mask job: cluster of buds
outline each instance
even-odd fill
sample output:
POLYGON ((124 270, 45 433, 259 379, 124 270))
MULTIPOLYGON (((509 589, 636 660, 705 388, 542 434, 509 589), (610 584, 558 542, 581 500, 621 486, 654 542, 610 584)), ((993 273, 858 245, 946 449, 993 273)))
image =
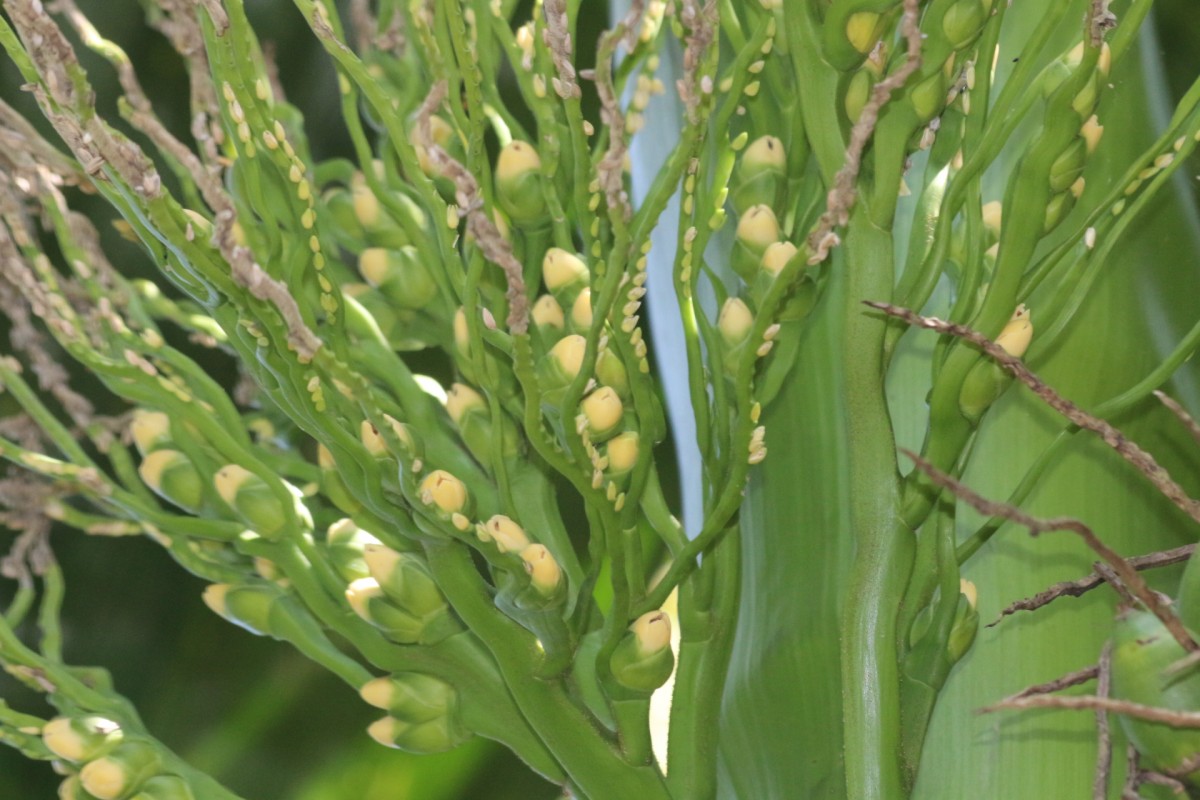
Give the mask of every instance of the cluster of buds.
POLYGON ((523 526, 508 516, 498 514, 476 525, 476 535, 480 542, 494 545, 499 554, 512 554, 519 558, 524 581, 513 582, 514 572, 506 572, 516 608, 536 609, 560 605, 565 598, 566 586, 560 565, 548 548, 544 544, 531 541, 523 526))
POLYGON ((438 678, 423 673, 407 672, 374 679, 361 687, 360 695, 367 704, 386 711, 387 715, 368 726, 368 734, 382 745, 421 754, 442 752, 456 747, 471 735, 464 727, 460 718, 458 693, 453 686, 438 678))
POLYGON ((453 614, 423 559, 415 554, 396 551, 381 544, 364 544, 361 557, 370 575, 350 581, 345 594, 352 609, 362 618, 380 630, 391 640, 405 644, 435 644, 463 630, 461 624, 453 614))
POLYGON ((193 800, 193 793, 182 778, 164 772, 162 760, 156 747, 138 738, 126 736, 124 731, 116 722, 97 716, 61 716, 48 721, 42 729, 42 740, 48 750, 70 768, 70 773, 60 787, 59 796, 65 800, 193 800))

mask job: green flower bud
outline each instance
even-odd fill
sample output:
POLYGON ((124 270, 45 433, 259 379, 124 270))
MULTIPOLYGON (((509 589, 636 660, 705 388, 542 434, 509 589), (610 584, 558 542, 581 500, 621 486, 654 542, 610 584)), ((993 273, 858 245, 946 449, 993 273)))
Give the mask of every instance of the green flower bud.
POLYGON ((387 711, 391 717, 410 724, 420 724, 456 714, 458 706, 458 693, 452 685, 433 676, 414 672, 404 672, 371 680, 360 689, 360 697, 371 706, 387 711))
POLYGON ((1056 228, 1063 221, 1073 208, 1077 197, 1075 189, 1076 184, 1072 184, 1071 190, 1062 192, 1053 196, 1047 204, 1044 220, 1043 232, 1047 234, 1056 228))
POLYGON ((381 543, 376 537, 361 529, 350 518, 344 518, 329 526, 326 536, 326 549, 333 565, 340 575, 348 582, 370 575, 364 558, 365 546, 381 543))
POLYGON ((423 309, 437 296, 438 288, 431 274, 421 261, 416 247, 406 246, 399 249, 370 248, 363 251, 359 258, 359 270, 367 282, 378 289, 391 301, 402 308, 413 309, 423 309))
MULTIPOLYGON (((1150 612, 1129 610, 1118 616, 1114 629, 1112 659, 1112 695, 1119 699, 1167 709, 1193 711, 1200 707, 1200 672, 1191 669, 1164 681, 1164 669, 1188 655, 1156 616, 1150 612)), ((1173 774, 1180 765, 1200 751, 1200 730, 1174 727, 1125 715, 1118 715, 1125 733, 1140 753, 1142 768, 1173 774)), ((1195 787, 1200 776, 1199 769, 1183 779, 1195 787)))
POLYGON ((740 277, 748 283, 752 282, 767 248, 779 240, 780 230, 775 214, 769 206, 762 204, 751 207, 740 217, 736 232, 736 242, 733 255, 733 267, 740 277))
POLYGON ((57 792, 59 800, 99 800, 93 795, 84 789, 78 775, 69 775, 60 784, 57 792))
POLYGON ((784 241, 770 244, 764 252, 760 264, 761 269, 754 282, 756 296, 761 297, 769 288, 776 278, 799 254, 798 248, 790 242, 784 241))
POLYGON ((43 726, 42 735, 43 742, 50 751, 63 760, 75 763, 90 761, 108 752, 123 740, 123 732, 116 722, 97 716, 85 716, 83 717, 58 717, 49 721, 43 726))
POLYGON ((151 452, 143 459, 138 469, 139 474, 148 487, 165 500, 193 514, 198 513, 204 497, 204 480, 186 455, 176 450, 166 449, 159 449, 151 452))
POLYGON ((500 151, 495 172, 495 185, 498 204, 515 225, 522 226, 532 226, 545 222, 547 214, 540 159, 536 151, 529 143, 514 140, 500 151))
POLYGON ((847 85, 843 103, 843 107, 848 119, 852 124, 857 122, 870 97, 878 78, 872 70, 863 67, 855 72, 847 85))
POLYGON ((1049 177, 1050 186, 1054 192, 1063 192, 1070 188, 1081 175, 1085 167, 1088 150, 1087 142, 1082 136, 1075 139, 1053 163, 1050 168, 1049 177))
MULTIPOLYGON (((262 478, 237 464, 230 463, 220 468, 214 476, 213 483, 219 495, 232 508, 261 536, 270 537, 280 531, 286 522, 283 507, 269 485, 262 478)), ((311 524, 306 510, 300 502, 301 495, 295 488, 285 484, 296 499, 295 508, 303 523, 311 524)))
POLYGON ((585 419, 591 440, 595 442, 603 441, 617 432, 623 420, 624 406, 619 396, 613 388, 606 386, 601 386, 584 398, 581 403, 582 414, 585 419))
POLYGON ((946 646, 947 657, 951 664, 956 663, 967 653, 974 641, 979 626, 979 615, 977 609, 977 589, 971 581, 961 580, 959 601, 946 646))
POLYGON ((161 761, 155 749, 144 742, 127 741, 120 744, 105 756, 91 761, 83 767, 80 773, 80 781, 86 790, 100 800, 125 800, 133 795, 146 780, 158 773, 161 767, 161 761))
POLYGON ((369 544, 364 547, 364 559, 371 576, 389 598, 397 607, 415 617, 424 619, 449 612, 446 600, 433 578, 429 568, 419 556, 408 553, 402 553, 380 544, 369 544))
POLYGON ((346 514, 355 514, 361 511, 363 506, 350 492, 337 468, 331 452, 323 444, 318 444, 317 451, 318 463, 321 470, 321 492, 326 497, 340 510, 346 514))
POLYGON ((271 613, 276 602, 285 595, 285 591, 278 586, 263 583, 237 586, 230 584, 213 584, 207 587, 202 596, 205 603, 213 612, 253 634, 261 636, 272 636, 272 628, 271 613))
POLYGON ((610 348, 606 348, 598 354, 595 365, 595 372, 598 379, 601 384, 612 387, 623 400, 627 400, 630 396, 630 389, 627 369, 615 351, 610 348))
POLYGON ((661 611, 655 611, 644 614, 636 620, 614 650, 610 660, 610 667, 614 678, 625 688, 635 692, 649 694, 666 683, 674 668, 674 655, 671 648, 671 622, 667 614, 661 611))
POLYGON ((948 8, 942 18, 942 28, 947 40, 954 49, 962 49, 972 42, 981 31, 987 16, 987 8, 978 0, 961 0, 948 8))
POLYGON ((423 723, 412 724, 390 717, 385 717, 368 727, 368 734, 382 745, 418 754, 429 754, 447 751, 457 746, 471 736, 454 718, 447 716, 423 723))
POLYGON ((731 197, 734 209, 740 216, 744 216, 747 210, 756 205, 763 204, 781 213, 787 187, 787 157, 782 142, 774 136, 765 135, 750 143, 742 154, 734 174, 732 184, 734 188, 731 197))
POLYGON ((133 412, 133 416, 130 426, 130 434, 140 454, 144 457, 152 451, 170 446, 171 442, 169 417, 165 413, 138 408, 133 412))
MULTIPOLYGON (((339 244, 347 249, 357 251, 363 247, 367 239, 367 233, 356 212, 356 201, 348 190, 338 187, 334 187, 325 192, 322 197, 322 205, 318 213, 333 221, 331 228, 339 244)), ((378 219, 378 203, 371 193, 368 198, 374 202, 374 218, 378 219)), ((364 197, 364 203, 368 201, 364 197)))
POLYGON ((399 607, 390 601, 375 578, 369 577, 352 581, 346 589, 345 595, 351 607, 357 615, 380 630, 388 639, 403 644, 436 644, 461 629, 445 606, 427 616, 417 616, 399 607))
POLYGON ((484 524, 477 526, 477 534, 481 541, 494 543, 501 553, 520 553, 529 546, 530 542, 523 528, 512 519, 504 515, 494 515, 484 524))
POLYGON ((133 796, 130 800, 194 800, 194 796, 188 784, 180 777, 173 775, 157 775, 144 782, 137 794, 133 796))
MULTIPOLYGON (((989 358, 983 358, 969 371, 960 391, 959 402, 960 412, 970 421, 977 423, 985 412, 1011 383, 1013 376, 989 358)), ((1018 358, 1022 357, 1030 344, 1034 330, 1028 309, 1022 304, 1014 312, 1010 320, 994 341, 1009 354, 1018 358)))
POLYGON ((946 77, 943 70, 938 70, 913 88, 910 94, 910 101, 920 123, 927 123, 940 113, 945 106, 948 88, 946 77))

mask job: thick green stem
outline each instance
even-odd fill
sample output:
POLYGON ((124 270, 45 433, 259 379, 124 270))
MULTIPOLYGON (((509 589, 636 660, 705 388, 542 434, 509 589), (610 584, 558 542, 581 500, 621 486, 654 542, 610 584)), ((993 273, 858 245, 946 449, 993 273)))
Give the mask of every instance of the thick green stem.
POLYGON ((883 343, 886 324, 876 316, 862 312, 861 301, 874 296, 889 297, 893 286, 891 234, 872 225, 864 207, 854 213, 846 238, 844 258, 834 282, 844 314, 844 399, 851 530, 856 540, 856 553, 845 592, 842 649, 844 752, 848 796, 862 800, 888 800, 904 796, 900 752, 899 674, 897 661, 896 614, 906 585, 914 547, 912 534, 898 525, 899 481, 892 428, 884 391, 883 343))

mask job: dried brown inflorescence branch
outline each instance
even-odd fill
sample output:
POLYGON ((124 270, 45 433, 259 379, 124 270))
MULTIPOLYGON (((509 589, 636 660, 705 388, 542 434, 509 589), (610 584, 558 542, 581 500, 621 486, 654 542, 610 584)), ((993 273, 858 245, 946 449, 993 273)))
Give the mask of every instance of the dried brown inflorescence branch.
POLYGON ((1117 16, 1109 10, 1110 0, 1091 0, 1088 16, 1089 43, 1093 48, 1102 46, 1105 34, 1117 25, 1117 16))
POLYGON ((1122 585, 1159 619, 1186 652, 1197 652, 1200 648, 1171 608, 1157 593, 1150 589, 1141 576, 1126 560, 1100 540, 1088 526, 1076 519, 1064 517, 1046 519, 1035 517, 1011 505, 985 499, 956 479, 938 469, 932 464, 911 451, 902 450, 938 487, 946 489, 982 514, 993 517, 1001 517, 1026 527, 1035 536, 1045 532, 1066 531, 1075 533, 1112 568, 1115 575, 1110 581, 1119 590, 1122 585))
POLYGON ((1102 710, 1181 728, 1200 728, 1200 712, 1180 711, 1095 695, 1075 695, 1069 696, 1045 694, 1037 694, 1018 698, 1009 698, 979 710, 981 714, 1004 710, 1014 710, 1040 708, 1051 708, 1077 710, 1102 710))
POLYGON ((21 586, 30 586, 33 576, 42 574, 53 561, 48 539, 52 522, 44 512, 50 502, 63 492, 52 483, 23 473, 0 479, 0 527, 6 527, 19 533, 6 556, 0 559, 0 575, 17 581, 21 586))
MULTIPOLYGON (((1095 712, 1098 745, 1096 765, 1093 784, 1093 800, 1107 800, 1112 761, 1112 742, 1108 712, 1103 708, 1097 708, 1095 712)), ((1097 686, 1097 696, 1107 699, 1111 696, 1111 672, 1112 644, 1109 640, 1102 650, 1098 665, 1097 686)))
POLYGON ((611 49, 615 49, 616 42, 635 33, 643 11, 643 1, 633 2, 628 13, 615 27, 602 36, 599 51, 603 55, 593 74, 600 102, 600 119, 609 129, 608 148, 596 167, 597 176, 601 187, 604 191, 609 208, 620 209, 623 217, 627 222, 632 216, 632 207, 625 186, 625 162, 628 155, 626 124, 613 83, 611 59, 603 57, 611 49))
POLYGON ((1093 432, 1148 479, 1161 493, 1195 521, 1200 523, 1200 503, 1189 497, 1171 477, 1168 471, 1159 465, 1151 455, 1109 423, 1086 412, 1062 396, 1035 374, 1018 358, 1013 356, 978 332, 964 325, 922 316, 910 310, 887 303, 868 301, 865 304, 916 327, 921 327, 960 338, 977 346, 1029 388, 1040 398, 1076 426, 1093 432))
POLYGON ((1196 444, 1200 446, 1200 424, 1176 401, 1165 393, 1159 390, 1155 390, 1154 395, 1165 407, 1173 413, 1176 417, 1185 427, 1196 444))
POLYGON ((907 54, 904 62, 898 69, 876 84, 851 131, 844 162, 827 194, 827 206, 809 237, 810 265, 824 262, 833 248, 840 242, 835 230, 849 222, 849 213, 857 198, 857 180, 862 164, 862 156, 873 133, 881 110, 895 90, 903 86, 920 67, 922 35, 919 26, 919 0, 904 0, 901 33, 907 44, 907 54))
POLYGON ((558 95, 565 100, 578 99, 582 96, 572 58, 572 45, 570 33, 570 25, 565 0, 544 0, 543 11, 545 26, 542 31, 543 41, 549 51, 558 76, 552 79, 552 85, 558 95))
MULTIPOLYGON (((1096 571, 1084 578, 1057 583, 1031 597, 1014 602, 1000 612, 1000 618, 988 625, 990 627, 997 625, 1004 617, 1023 611, 1034 611, 1061 597, 1079 597, 1105 583, 1105 578, 1096 571)), ((1196 549, 1196 545, 1190 544, 1167 550, 1125 559, 1130 566, 1139 571, 1168 566, 1187 561, 1196 549)))
POLYGON ((717 35, 717 8, 715 0, 709 0, 702 5, 698 0, 683 0, 679 19, 688 32, 684 39, 683 77, 677 80, 677 90, 684 105, 688 121, 692 124, 698 124, 698 109, 702 98, 695 91, 698 85, 702 93, 710 93, 714 90, 713 77, 699 74, 705 54, 717 35))
POLYGON ((415 142, 425 149, 434 168, 453 183, 456 189, 456 201, 466 220, 468 230, 475 239, 487 259, 501 268, 505 276, 507 285, 506 296, 509 306, 507 326, 512 334, 522 335, 527 332, 529 323, 529 310, 522 266, 513 254, 511 245, 507 242, 483 209, 484 203, 477 180, 466 167, 452 157, 433 139, 430 121, 433 114, 445 99, 447 88, 445 81, 439 81, 431 89, 415 116, 415 142))

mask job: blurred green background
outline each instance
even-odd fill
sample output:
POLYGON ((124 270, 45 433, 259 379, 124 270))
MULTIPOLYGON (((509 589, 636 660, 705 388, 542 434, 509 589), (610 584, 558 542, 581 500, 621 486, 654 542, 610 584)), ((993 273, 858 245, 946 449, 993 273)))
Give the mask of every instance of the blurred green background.
MULTIPOLYGON (((118 689, 135 703, 149 728, 169 746, 243 796, 255 800, 508 800, 549 800, 561 794, 500 749, 477 739, 445 755, 418 758, 378 746, 365 735, 365 726, 379 714, 358 700, 353 692, 279 643, 253 637, 215 617, 199 600, 204 583, 186 574, 153 543, 138 539, 96 539, 64 531, 55 533, 54 547, 69 580, 64 616, 67 659, 74 664, 107 666, 118 689)), ((338 112, 334 72, 294 7, 288 0, 245 0, 260 37, 275 44, 283 84, 290 101, 306 112, 314 154, 320 159, 350 153, 338 112)), ((143 24, 138 0, 77 0, 96 27, 131 54, 148 94, 166 123, 183 137, 188 128, 187 81, 178 57, 163 38, 143 24)), ((1181 94, 1200 71, 1200 27, 1195 0, 1157 0, 1155 24, 1174 93, 1181 94)), ((12 751, 0 747, 0 799, 54 798, 58 780, 47 764, 27 761, 12 751)), ((115 79, 111 69, 85 51, 81 53, 107 116, 115 120, 115 79)), ((608 15, 605 1, 583 0, 578 49, 589 51, 608 15)), ((112 260, 125 271, 149 274, 145 258, 100 222, 112 260)), ((0 96, 35 119, 39 116, 9 62, 0 63, 0 96)), ((41 701, 0 674, 0 694, 19 709, 45 714, 41 701)), ((80 207, 102 222, 112 215, 92 199, 75 197, 80 207)), ((6 548, 12 536, 0 530, 0 551, 6 548)), ((12 589, 0 584, 0 605, 12 589)))

